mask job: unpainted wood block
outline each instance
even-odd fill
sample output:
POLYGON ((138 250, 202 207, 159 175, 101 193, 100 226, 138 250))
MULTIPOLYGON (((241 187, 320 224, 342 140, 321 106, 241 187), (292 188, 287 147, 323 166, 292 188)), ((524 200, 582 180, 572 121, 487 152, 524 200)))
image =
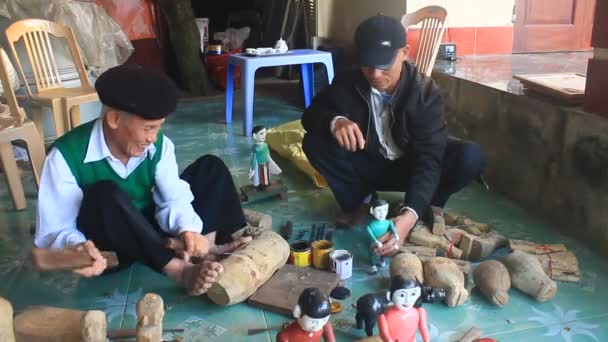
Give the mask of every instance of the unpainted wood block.
POLYGON ((432 232, 434 235, 443 236, 445 232, 446 227, 442 209, 438 207, 432 206, 431 205, 431 209, 433 217, 433 223, 432 232))
POLYGON ((147 293, 139 300, 136 307, 138 322, 136 329, 136 342, 162 342, 164 310, 164 306, 162 298, 159 295, 151 293, 147 293))
POLYGON ((399 251, 401 252, 405 252, 420 256, 436 256, 437 254, 437 248, 435 247, 430 247, 411 245, 403 245, 399 247, 399 251))
POLYGON ((14 322, 15 336, 17 342, 81 342, 81 322, 86 311, 47 307, 38 307, 36 308, 27 310, 16 316, 14 322))
POLYGON ((83 342, 106 342, 107 334, 107 321, 105 312, 98 310, 92 310, 86 312, 83 316, 81 322, 81 334, 83 342))
POLYGON ((3 298, 0 297, 0 342, 15 342, 15 338, 13 326, 13 309, 11 303, 3 298))
POLYGON ((553 299, 557 293, 557 286, 555 282, 549 278, 543 269, 541 264, 538 259, 534 256, 518 250, 516 250, 500 260, 508 269, 511 280, 511 285, 523 292, 531 296, 540 302, 544 302, 553 299))
POLYGON ((508 303, 509 298, 508 291, 511 286, 511 282, 508 270, 503 264, 495 260, 489 260, 481 263, 474 271, 474 280, 476 285, 488 300, 493 304, 500 307, 508 303))
POLYGON ((407 277, 415 278, 420 284, 424 284, 424 280, 423 267, 422 263, 419 257, 411 253, 400 253, 392 257, 389 269, 390 275, 392 277, 399 275, 407 277))
POLYGON ((450 256, 456 259, 461 259, 462 255, 462 251, 444 237, 435 235, 427 228, 423 227, 415 227, 411 232, 409 237, 409 241, 414 244, 427 247, 436 248, 440 249, 445 255, 450 256))
POLYGON ((469 294, 465 287, 465 280, 464 275, 457 265, 448 258, 439 257, 435 257, 423 263, 424 273, 425 285, 436 288, 440 288, 446 291, 446 304, 451 307, 462 305, 468 298, 469 294))

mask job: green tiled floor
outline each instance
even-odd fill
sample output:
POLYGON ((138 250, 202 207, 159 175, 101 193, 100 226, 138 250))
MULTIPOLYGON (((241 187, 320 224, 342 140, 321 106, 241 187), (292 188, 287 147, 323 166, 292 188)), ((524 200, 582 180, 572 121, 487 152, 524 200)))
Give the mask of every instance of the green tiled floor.
MULTIPOLYGON (((95 279, 79 279, 69 274, 39 274, 33 271, 27 251, 31 248, 31 233, 36 205, 34 189, 30 181, 25 181, 29 207, 25 212, 14 212, 5 185, 0 193, 0 295, 9 299, 18 312, 31 305, 51 305, 84 309, 102 309, 107 313, 111 329, 135 327, 135 303, 144 292, 155 292, 162 296, 166 306, 165 328, 185 328, 186 341, 273 341, 276 331, 249 337, 246 329, 280 325, 289 318, 241 304, 230 307, 217 307, 204 298, 188 297, 169 280, 144 266, 137 265, 118 273, 95 279)), ((599 256, 572 239, 555 233, 553 229, 506 199, 472 185, 454 196, 448 204, 449 208, 463 213, 479 221, 491 223, 500 233, 513 238, 549 243, 565 243, 578 257, 583 275, 580 284, 558 283, 558 294, 552 302, 540 304, 511 289, 509 304, 500 309, 490 306, 477 291, 473 290, 469 301, 461 307, 449 308, 441 304, 426 305, 433 341, 451 341, 474 325, 481 327, 486 336, 506 341, 608 341, 608 302, 602 290, 608 288, 608 267, 599 256)), ((247 184, 249 140, 241 136, 241 121, 236 120, 232 126, 223 125, 224 105, 222 98, 204 104, 184 103, 166 123, 165 132, 175 143, 178 161, 182 168, 202 154, 212 153, 221 157, 229 167, 238 185, 247 184)), ((276 158, 284 171, 282 178, 289 188, 289 199, 285 201, 268 201, 247 205, 253 209, 272 214, 275 230, 288 219, 294 222, 296 232, 315 223, 326 223, 329 227, 338 209, 330 192, 314 189, 309 181, 284 160, 276 158)), ((387 270, 370 277, 364 271, 365 234, 360 226, 347 231, 335 231, 333 238, 338 247, 354 251, 355 267, 353 278, 345 282, 354 295, 344 302, 345 310, 332 318, 339 341, 348 341, 365 335, 354 327, 354 310, 351 306, 361 294, 382 289, 387 285, 387 270)), ((265 99, 256 101, 255 123, 272 126, 299 118, 301 109, 278 100, 265 99)), ((397 201, 398 194, 384 193, 385 199, 397 201)))

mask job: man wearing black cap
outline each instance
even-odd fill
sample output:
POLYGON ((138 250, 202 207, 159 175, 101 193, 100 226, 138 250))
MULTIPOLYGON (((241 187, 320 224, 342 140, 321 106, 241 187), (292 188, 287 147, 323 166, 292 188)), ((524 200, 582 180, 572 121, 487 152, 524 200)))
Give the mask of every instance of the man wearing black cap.
POLYGON ((231 242, 231 234, 246 225, 244 215, 229 171, 220 159, 209 155, 199 158, 179 176, 173 143, 159 131, 167 116, 176 109, 177 90, 173 82, 162 74, 135 66, 122 65, 108 70, 99 77, 95 85, 103 106, 100 118, 79 126, 58 139, 48 153, 41 177, 35 245, 40 247, 85 249, 95 261, 93 266, 74 271, 88 277, 102 274, 106 269, 106 261, 98 250, 116 251, 121 268, 137 261, 166 274, 185 287, 190 295, 200 295, 213 283, 221 270, 221 264, 208 259, 195 266, 188 261, 188 255, 204 256, 220 249, 215 243, 231 242), (186 247, 186 258, 174 258, 174 252, 164 247, 164 239, 169 236, 179 236, 186 247))
POLYGON ((351 225, 359 222, 369 210, 367 204, 377 191, 405 191, 404 202, 394 220, 401 241, 389 240, 379 248, 379 254, 390 254, 404 240, 419 218, 426 217, 430 206, 443 207, 451 194, 458 191, 480 175, 484 161, 479 145, 448 138, 445 116, 445 101, 438 88, 431 79, 419 74, 415 66, 407 62, 406 32, 398 20, 387 16, 378 15, 367 19, 358 26, 354 38, 360 69, 340 75, 316 97, 303 114, 302 123, 307 132, 303 141, 303 148, 310 162, 326 179, 344 213, 336 220, 339 225, 351 225))

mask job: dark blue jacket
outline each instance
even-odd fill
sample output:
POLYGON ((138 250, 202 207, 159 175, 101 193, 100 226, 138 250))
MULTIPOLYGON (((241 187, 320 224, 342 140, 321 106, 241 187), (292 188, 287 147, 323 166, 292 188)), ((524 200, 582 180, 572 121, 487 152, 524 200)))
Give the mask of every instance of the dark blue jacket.
MULTIPOLYGON (((406 192, 405 205, 411 207, 420 215, 426 210, 439 183, 441 171, 441 165, 448 136, 445 115, 445 98, 433 80, 419 73, 411 63, 405 61, 399 85, 391 103, 394 119, 392 127, 392 135, 395 141, 404 152, 404 157, 411 161, 410 181, 406 192)), ((367 141, 377 140, 375 129, 369 129, 371 121, 370 86, 359 69, 337 75, 333 83, 317 95, 302 116, 302 124, 307 133, 331 135, 330 126, 332 119, 337 116, 344 116, 358 124, 367 141)))

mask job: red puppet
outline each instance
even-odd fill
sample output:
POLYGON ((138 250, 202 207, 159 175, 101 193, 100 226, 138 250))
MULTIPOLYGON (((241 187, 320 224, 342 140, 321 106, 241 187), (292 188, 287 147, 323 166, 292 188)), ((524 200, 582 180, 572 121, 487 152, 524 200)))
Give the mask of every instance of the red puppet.
POLYGON ((296 321, 288 325, 279 332, 277 336, 277 342, 320 342, 322 336, 325 342, 335 342, 335 338, 332 325, 329 321, 330 315, 330 302, 328 297, 317 288, 307 288, 299 296, 298 302, 293 311, 296 321))
POLYGON ((423 342, 429 342, 430 338, 427 321, 427 315, 425 309, 421 307, 422 305, 421 287, 414 278, 398 276, 391 277, 390 290, 387 295, 389 299, 394 305, 385 310, 378 318, 378 325, 382 342, 389 342, 395 341, 404 342, 415 342, 416 330, 419 329, 423 342))

